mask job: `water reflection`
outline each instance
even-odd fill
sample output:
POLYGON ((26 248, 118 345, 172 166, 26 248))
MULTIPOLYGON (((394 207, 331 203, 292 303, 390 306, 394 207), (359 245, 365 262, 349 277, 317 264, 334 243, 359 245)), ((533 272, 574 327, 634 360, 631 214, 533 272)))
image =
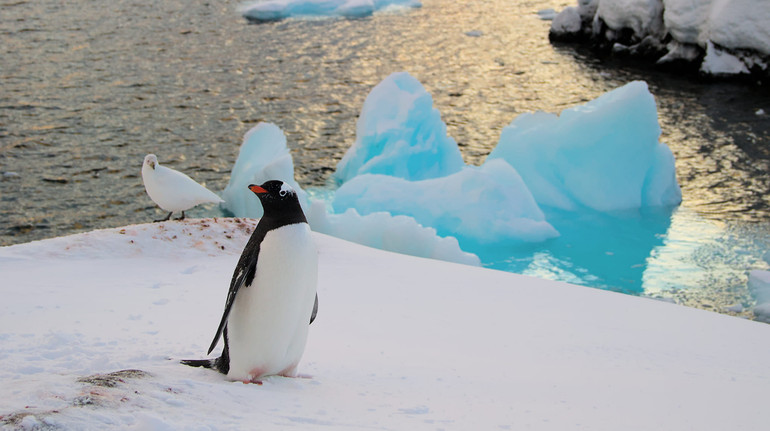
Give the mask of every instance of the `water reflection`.
POLYGON ((491 267, 543 278, 565 281, 627 293, 637 294, 645 292, 643 280, 648 258, 653 250, 663 244, 665 235, 669 228, 673 209, 667 208, 652 208, 641 211, 619 211, 611 213, 603 213, 591 210, 567 211, 544 207, 546 218, 559 232, 561 236, 545 243, 513 250, 497 250, 497 256, 484 254, 485 259, 491 259, 491 267))
POLYGON ((653 249, 647 262, 643 280, 645 293, 671 298, 682 304, 734 314, 740 314, 751 305, 753 300, 746 286, 749 269, 770 269, 768 250, 770 246, 770 228, 769 224, 724 222, 704 217, 687 207, 681 207, 673 213, 670 226, 661 244, 653 249))

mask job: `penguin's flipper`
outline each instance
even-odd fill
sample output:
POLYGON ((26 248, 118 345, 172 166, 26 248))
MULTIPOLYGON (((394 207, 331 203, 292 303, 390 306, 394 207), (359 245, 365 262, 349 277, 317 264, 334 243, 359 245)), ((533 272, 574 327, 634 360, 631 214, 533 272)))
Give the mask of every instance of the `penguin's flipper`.
POLYGON ((318 296, 316 292, 314 306, 312 312, 309 323, 312 324, 315 319, 317 315, 318 307, 318 296))
POLYGON ((214 338, 208 350, 207 354, 210 354, 217 344, 220 338, 227 323, 228 318, 238 290, 239 290, 245 280, 245 276, 244 278, 240 280, 240 283, 234 285, 230 288, 227 299, 224 312, 214 338))
POLYGON ((240 261, 237 267, 231 283, 226 302, 225 309, 216 333, 207 353, 208 355, 215 348, 224 330, 237 294, 241 287, 252 282, 254 278, 256 265, 256 254, 253 263, 244 265, 240 261))

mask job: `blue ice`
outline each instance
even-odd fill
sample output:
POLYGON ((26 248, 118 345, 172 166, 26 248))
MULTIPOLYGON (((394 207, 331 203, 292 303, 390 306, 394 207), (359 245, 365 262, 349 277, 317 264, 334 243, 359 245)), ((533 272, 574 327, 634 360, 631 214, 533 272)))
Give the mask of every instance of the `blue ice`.
MULTIPOLYGON (((519 116, 503 131, 499 143, 482 166, 466 166, 428 92, 409 73, 399 72, 384 79, 367 97, 358 121, 356 140, 339 163, 333 176, 338 188, 312 193, 322 203, 313 205, 309 218, 313 229, 383 249, 383 238, 387 238, 389 250, 465 263, 479 262, 489 267, 616 290, 641 292, 645 265, 653 250, 661 245, 671 222, 671 215, 681 200, 681 191, 676 180, 673 154, 661 141, 654 100, 644 82, 632 82, 583 105, 563 111, 560 115, 538 112, 519 116)), ((246 135, 224 196, 229 210, 239 216, 258 217, 262 213, 244 185, 273 177, 293 182, 293 169, 283 133, 275 125, 260 125, 246 135)))
POLYGON ((241 14, 248 19, 256 21, 275 21, 293 17, 341 17, 354 18, 370 16, 375 12, 383 9, 399 7, 416 8, 422 5, 420 1, 412 0, 268 0, 248 3, 240 7, 241 14))

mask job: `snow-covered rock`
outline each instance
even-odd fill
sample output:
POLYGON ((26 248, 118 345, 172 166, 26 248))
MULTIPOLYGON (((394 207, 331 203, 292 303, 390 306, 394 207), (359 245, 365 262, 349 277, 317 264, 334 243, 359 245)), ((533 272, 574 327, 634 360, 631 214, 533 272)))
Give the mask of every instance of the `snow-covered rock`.
POLYGON ((608 50, 615 46, 614 51, 645 56, 660 64, 681 61, 691 63, 704 74, 712 75, 769 74, 768 63, 770 54, 770 2, 749 0, 594 0, 590 1, 580 0, 577 8, 568 6, 553 21, 550 33, 552 41, 589 40, 596 45, 605 46, 608 50), (619 51, 616 44, 628 48, 619 51), (580 28, 576 25, 580 16, 580 28))

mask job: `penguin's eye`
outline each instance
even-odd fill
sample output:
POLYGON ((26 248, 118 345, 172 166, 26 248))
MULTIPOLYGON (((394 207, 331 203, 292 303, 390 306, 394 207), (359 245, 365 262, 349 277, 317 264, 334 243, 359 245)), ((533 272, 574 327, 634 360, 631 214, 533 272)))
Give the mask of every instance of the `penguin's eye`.
POLYGON ((287 192, 286 190, 281 190, 279 193, 280 196, 282 197, 286 196, 287 192))

